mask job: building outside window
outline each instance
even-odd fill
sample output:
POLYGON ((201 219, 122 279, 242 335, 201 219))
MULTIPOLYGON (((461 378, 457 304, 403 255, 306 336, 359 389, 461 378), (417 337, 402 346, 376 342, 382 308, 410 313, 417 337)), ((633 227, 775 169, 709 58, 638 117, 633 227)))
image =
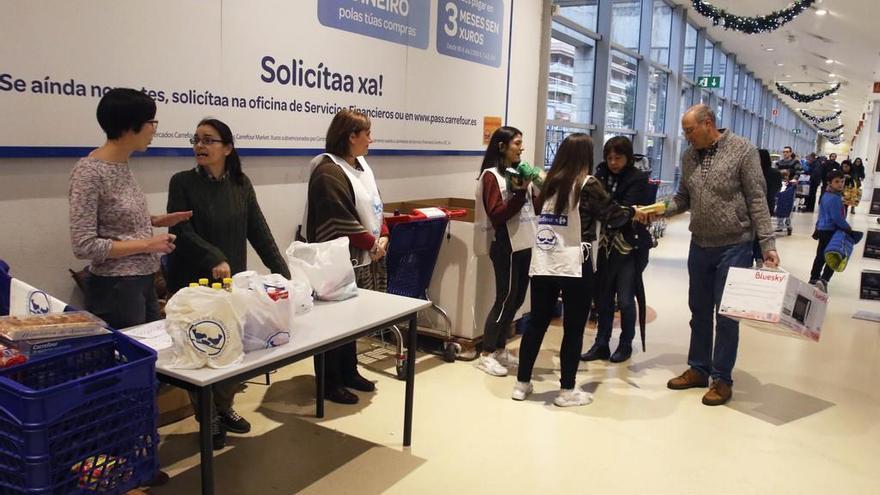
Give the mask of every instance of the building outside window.
POLYGON ((664 139, 660 137, 649 137, 646 141, 646 148, 645 155, 648 159, 651 167, 651 178, 656 179, 661 178, 662 162, 664 139))
MULTIPOLYGON (((560 9, 560 15, 594 32, 597 30, 598 0, 584 0, 578 3, 584 4, 577 6, 562 6, 560 9)), ((555 2, 563 4, 572 2, 555 2)))
POLYGON ((684 75, 691 80, 695 80, 695 66, 696 56, 697 34, 697 30, 688 22, 686 28, 683 70, 684 75))
POLYGON ((668 81, 668 75, 664 72, 651 67, 649 73, 648 113, 648 133, 662 134, 665 129, 666 105, 668 81))
POLYGON ((651 58, 652 60, 665 66, 669 66, 669 54, 671 34, 672 18, 672 7, 667 4, 664 0, 654 0, 651 43, 651 58))
POLYGON ((707 76, 713 75, 712 70, 714 55, 714 44, 708 40, 706 40, 704 51, 704 65, 702 71, 702 75, 707 76))
POLYGON ((611 41, 632 50, 637 51, 639 46, 640 34, 641 0, 612 0, 612 26, 611 41))
POLYGON ((617 130, 624 129, 630 129, 634 128, 638 60, 622 52, 611 50, 611 71, 607 98, 606 119, 606 127, 617 130))

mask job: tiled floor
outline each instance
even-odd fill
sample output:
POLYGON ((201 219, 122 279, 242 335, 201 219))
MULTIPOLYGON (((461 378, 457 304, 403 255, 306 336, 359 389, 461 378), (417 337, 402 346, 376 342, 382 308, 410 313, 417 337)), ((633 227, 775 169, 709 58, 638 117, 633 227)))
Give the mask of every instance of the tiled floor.
MULTIPOLYGON (((672 221, 645 274, 649 302, 658 316, 649 326, 647 353, 638 350, 630 362, 620 365, 601 363, 582 364, 577 384, 596 395, 592 405, 564 410, 551 405, 558 386, 558 326, 550 331, 536 368, 535 393, 524 403, 509 399, 515 377, 490 378, 465 361, 449 364, 434 356, 420 357, 417 373, 413 448, 401 448, 403 383, 371 370, 363 374, 379 382, 376 394, 362 394, 358 406, 329 405, 326 419, 314 419, 312 361, 302 362, 279 371, 270 386, 252 385, 237 399, 238 410, 254 423, 254 431, 246 436, 229 435, 229 446, 215 457, 217 494, 353 493, 448 494, 614 493, 619 494, 880 494, 880 391, 872 387, 880 380, 880 324, 850 318, 859 308, 880 312, 880 303, 861 301, 857 296, 859 273, 863 267, 880 269, 880 260, 861 261, 861 245, 849 268, 830 283, 831 301, 821 341, 815 344, 742 328, 733 399, 729 406, 710 408, 699 403, 703 390, 669 391, 665 381, 684 370, 689 336, 686 290, 687 217, 672 221)), ((152 491, 158 494, 196 494, 199 486, 196 422, 191 418, 162 429, 161 464, 174 476, 168 486, 152 491)), ((810 214, 794 214, 794 235, 778 239, 783 266, 798 277, 807 278, 815 247, 810 214)), ((864 204, 851 220, 859 230, 868 226, 864 204)), ((592 343, 593 332, 588 330, 584 347, 592 343)))

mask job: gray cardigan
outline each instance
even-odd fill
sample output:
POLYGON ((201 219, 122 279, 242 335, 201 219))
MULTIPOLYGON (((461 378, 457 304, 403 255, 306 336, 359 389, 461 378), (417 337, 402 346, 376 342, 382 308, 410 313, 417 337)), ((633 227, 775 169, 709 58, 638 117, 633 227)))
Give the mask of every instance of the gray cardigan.
POLYGON ((669 216, 691 210, 690 228, 694 242, 700 247, 717 247, 752 241, 757 236, 763 252, 775 249, 775 236, 766 200, 766 187, 756 148, 744 138, 722 129, 722 134, 717 143, 717 150, 705 180, 701 172, 698 151, 690 146, 682 156, 682 175, 678 191, 667 207, 666 215, 669 216))

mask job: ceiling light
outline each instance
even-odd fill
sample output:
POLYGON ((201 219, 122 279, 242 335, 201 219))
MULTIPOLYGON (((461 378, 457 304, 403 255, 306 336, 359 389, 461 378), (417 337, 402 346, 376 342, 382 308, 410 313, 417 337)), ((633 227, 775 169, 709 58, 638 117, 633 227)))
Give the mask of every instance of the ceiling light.
POLYGON ((789 74, 785 74, 784 77, 786 78, 788 78, 793 77, 789 74))
POLYGON ((826 9, 817 9, 815 13, 819 16, 823 16, 827 14, 828 13, 826 9))
POLYGON ((833 64, 834 62, 834 60, 832 59, 826 59, 825 63, 828 64, 833 64))
POLYGON ((775 49, 771 47, 767 47, 766 49, 765 47, 765 51, 771 52, 775 50, 775 49))
POLYGON ((838 76, 834 73, 830 73, 829 76, 833 78, 835 78, 838 76))

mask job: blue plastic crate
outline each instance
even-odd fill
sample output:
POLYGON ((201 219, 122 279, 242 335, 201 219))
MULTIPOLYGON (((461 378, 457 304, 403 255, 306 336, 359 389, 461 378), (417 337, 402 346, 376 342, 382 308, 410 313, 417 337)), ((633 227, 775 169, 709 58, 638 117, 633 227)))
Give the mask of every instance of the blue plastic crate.
POLYGON ((0 494, 121 494, 150 480, 158 468, 157 457, 155 352, 119 333, 114 333, 113 340, 48 356, 0 372, 0 494))

